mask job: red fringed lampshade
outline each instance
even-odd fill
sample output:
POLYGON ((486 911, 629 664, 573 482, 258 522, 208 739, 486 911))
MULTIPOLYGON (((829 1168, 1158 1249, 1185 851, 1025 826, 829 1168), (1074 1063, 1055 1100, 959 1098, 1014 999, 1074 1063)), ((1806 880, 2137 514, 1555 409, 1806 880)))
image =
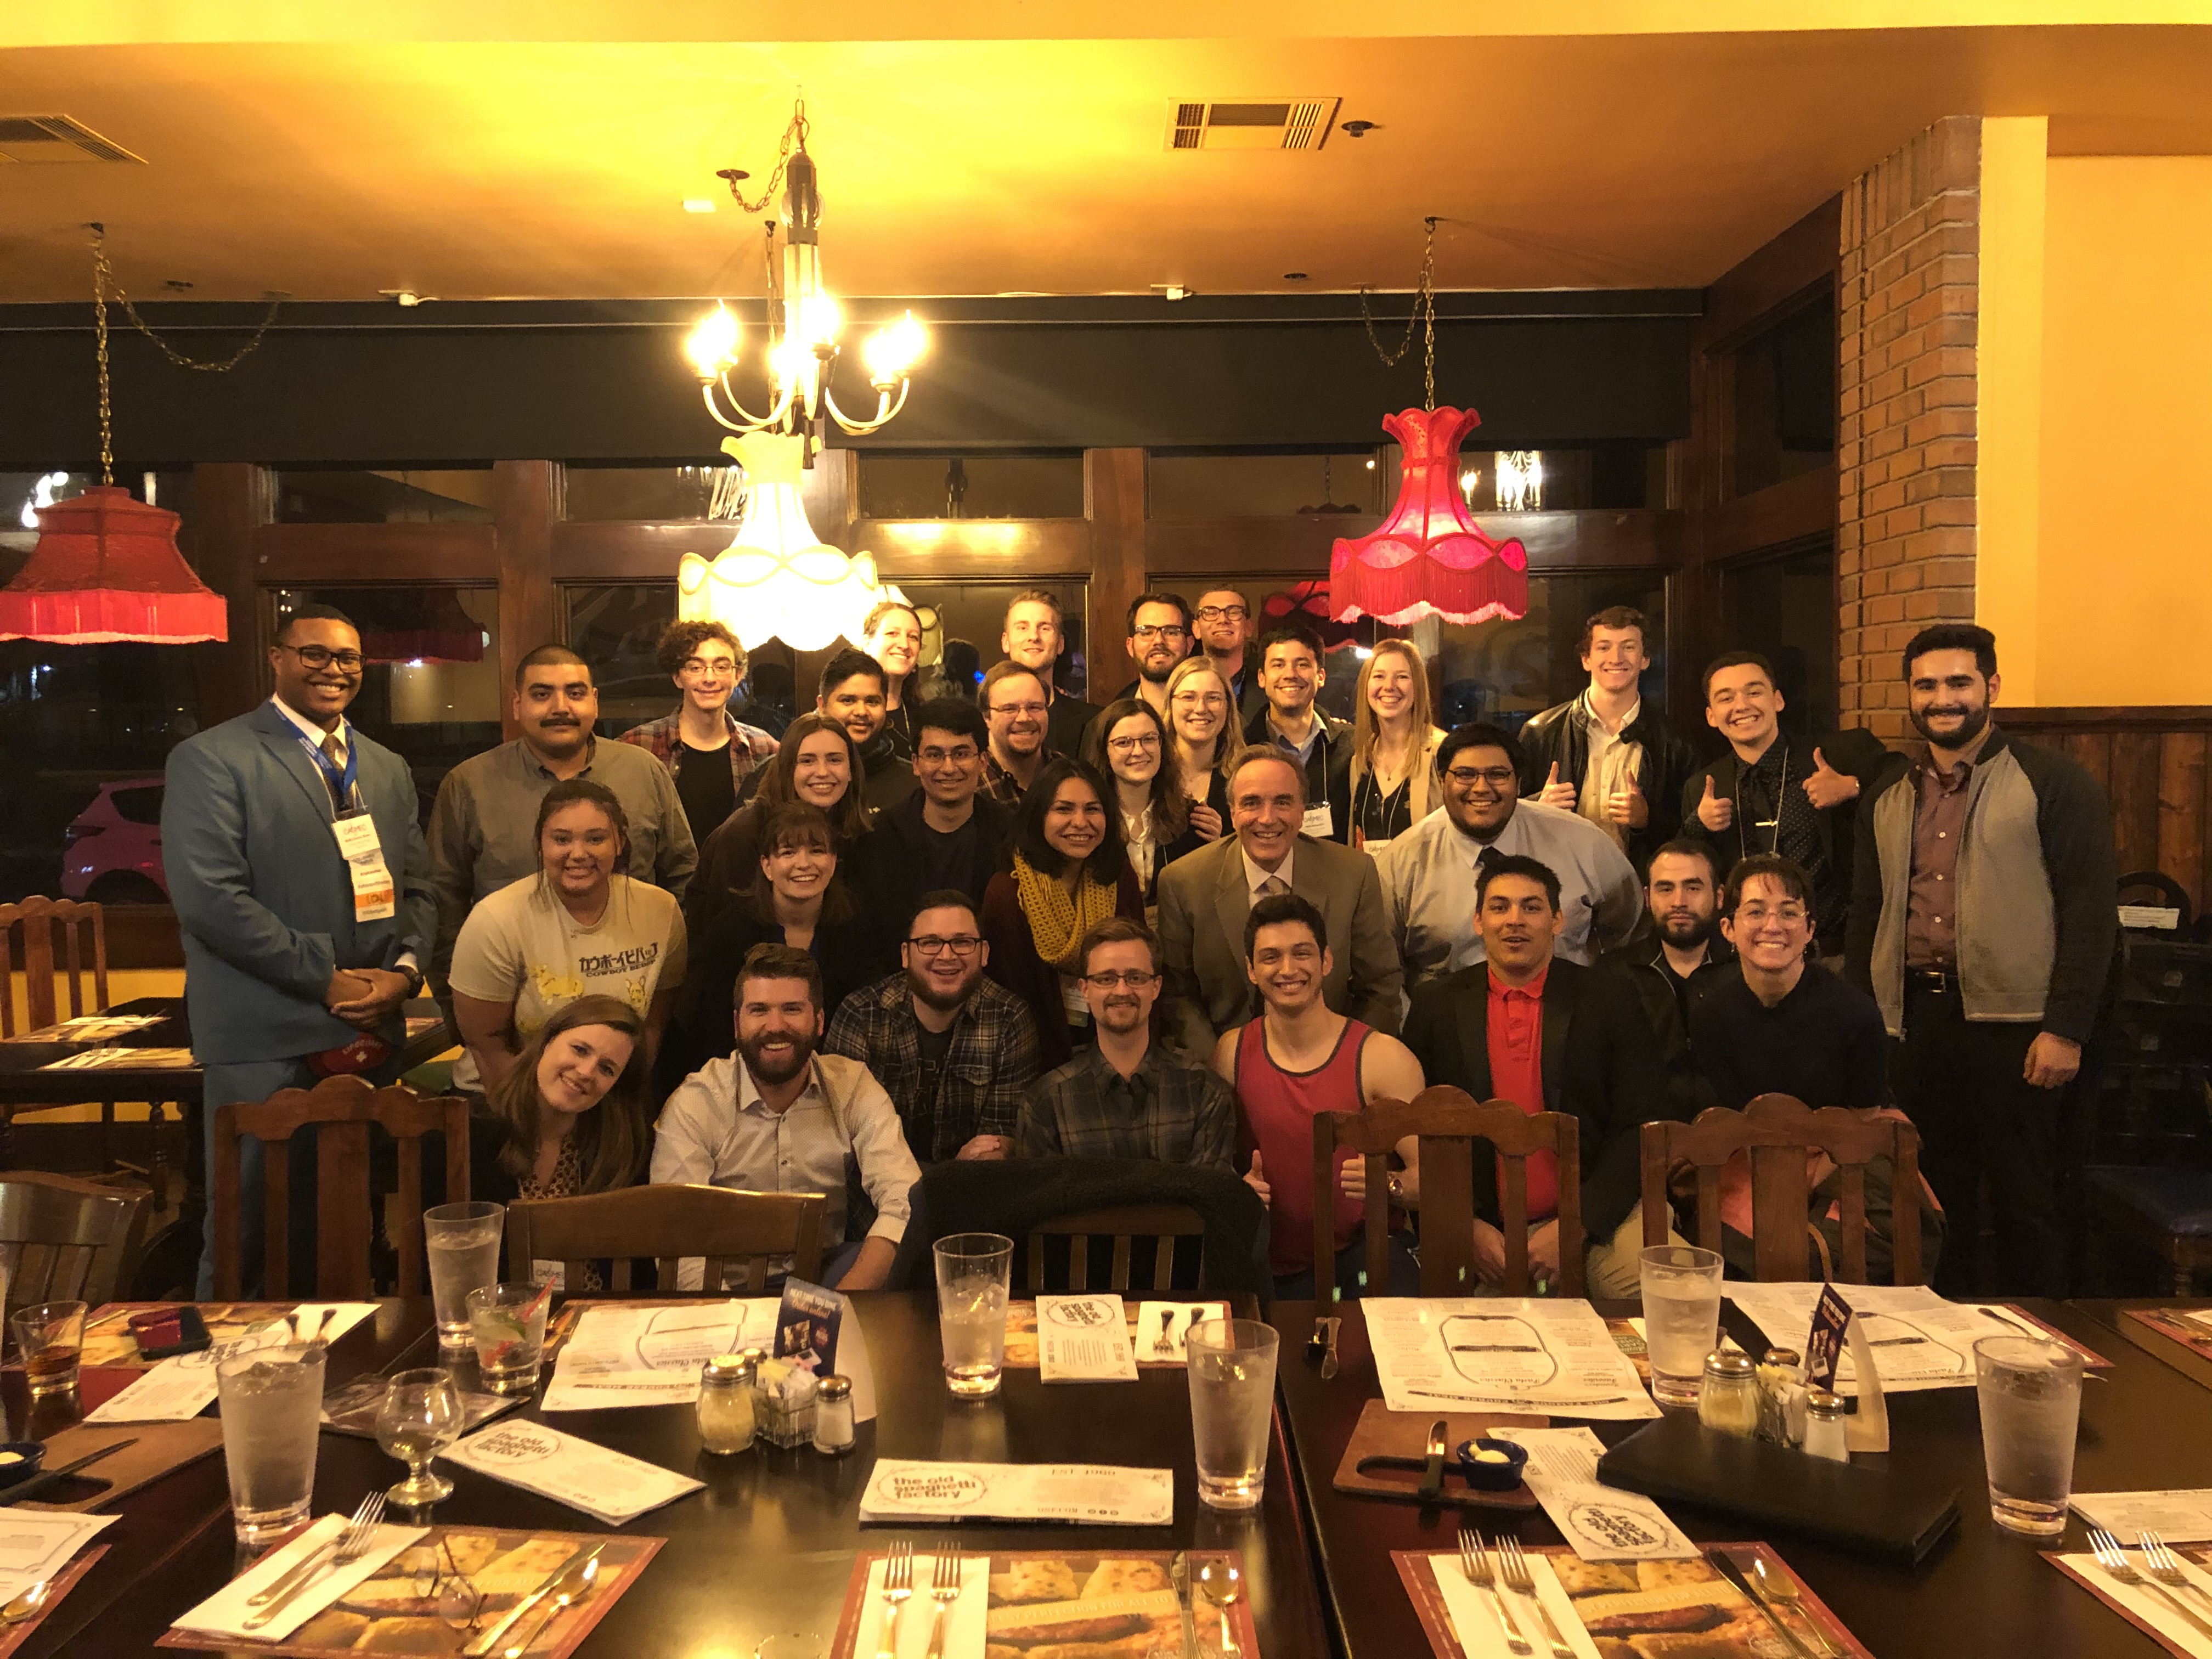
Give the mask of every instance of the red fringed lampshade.
POLYGON ((196 579, 175 543, 179 515, 136 500, 123 488, 98 487, 40 510, 40 537, 24 568, 0 592, 0 639, 25 638, 70 645, 131 641, 173 643, 228 639, 226 602, 196 579))
POLYGON ((1517 538, 1499 544, 1486 535, 1465 507, 1457 483, 1461 441, 1480 421, 1475 410, 1445 408, 1387 415, 1382 423, 1404 451, 1399 498, 1380 527, 1367 536, 1334 541, 1329 586, 1334 616, 1347 623, 1366 615, 1389 624, 1406 624, 1432 614, 1459 624, 1526 616, 1528 602, 1526 551, 1517 538))

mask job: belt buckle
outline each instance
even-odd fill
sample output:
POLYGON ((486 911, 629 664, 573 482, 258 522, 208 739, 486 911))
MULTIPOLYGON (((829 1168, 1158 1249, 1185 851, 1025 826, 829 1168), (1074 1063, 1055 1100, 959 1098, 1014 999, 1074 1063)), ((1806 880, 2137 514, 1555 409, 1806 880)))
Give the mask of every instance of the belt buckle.
POLYGON ((1951 990, 1951 975, 1948 969, 1924 969, 1917 970, 1922 980, 1923 988, 1939 995, 1948 995, 1951 990))

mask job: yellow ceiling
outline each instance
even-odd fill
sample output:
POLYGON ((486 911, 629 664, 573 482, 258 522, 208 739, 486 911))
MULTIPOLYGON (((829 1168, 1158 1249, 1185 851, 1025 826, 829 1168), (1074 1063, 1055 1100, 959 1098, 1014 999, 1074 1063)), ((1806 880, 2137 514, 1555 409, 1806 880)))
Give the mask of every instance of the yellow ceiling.
MULTIPOLYGON (((759 291, 758 227, 724 197, 714 169, 738 165, 764 179, 796 90, 806 94, 826 205, 824 256, 830 286, 847 295, 1135 294, 1169 283, 1209 293, 1410 287, 1425 215, 1441 215, 1437 280, 1449 289, 1702 285, 1934 118, 1948 113, 2051 113, 2055 149, 2212 151, 2212 6, 2044 3, 1601 4, 1471 8, 1464 33, 1435 36, 1437 4, 1310 3, 1058 6, 991 0, 933 8, 864 3, 805 9, 814 39, 761 44, 702 38, 732 27, 730 5, 105 5, 18 3, 0 11, 0 115, 67 113, 147 161, 147 165, 0 165, 0 301, 80 299, 89 289, 82 223, 103 220, 121 279, 141 295, 187 280, 192 299, 249 299, 276 288, 305 300, 362 300, 398 288, 444 298, 664 296, 759 291), (1170 100, 1340 96, 1339 117, 1378 123, 1363 140, 1334 132, 1317 154, 1166 152, 1162 134, 1170 100), (1893 24, 2021 20, 2057 26, 1837 27, 1844 15, 1893 24), (720 211, 687 215, 681 199, 710 195, 720 211), (1246 38, 1182 38, 1196 24, 1246 38)), ((750 6, 733 15, 793 33, 783 14, 750 6)))

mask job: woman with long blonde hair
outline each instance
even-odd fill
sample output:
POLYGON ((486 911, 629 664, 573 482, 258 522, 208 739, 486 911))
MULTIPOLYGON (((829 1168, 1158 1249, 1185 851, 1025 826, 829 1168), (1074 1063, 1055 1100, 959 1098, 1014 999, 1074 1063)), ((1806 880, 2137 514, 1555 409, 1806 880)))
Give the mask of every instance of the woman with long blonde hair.
POLYGON ((1352 844, 1375 854, 1441 804, 1434 760, 1446 733, 1432 724, 1428 674, 1421 653, 1409 640, 1392 638, 1378 641, 1360 670, 1355 696, 1351 830, 1352 844))
POLYGON ((1207 842, 1218 839, 1227 824, 1227 786, 1220 763, 1242 746, 1242 734, 1235 727, 1236 702, 1227 679, 1203 654, 1187 659, 1171 672, 1164 687, 1168 723, 1182 789, 1190 803, 1188 825, 1207 842))

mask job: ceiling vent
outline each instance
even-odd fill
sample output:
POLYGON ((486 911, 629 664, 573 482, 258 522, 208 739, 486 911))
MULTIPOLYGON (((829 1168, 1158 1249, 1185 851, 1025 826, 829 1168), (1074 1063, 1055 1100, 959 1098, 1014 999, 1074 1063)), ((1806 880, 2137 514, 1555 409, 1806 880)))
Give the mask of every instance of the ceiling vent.
POLYGON ((1188 100, 1170 103, 1166 148, 1171 150, 1315 150, 1323 146, 1340 100, 1331 98, 1293 99, 1206 101, 1188 100))
POLYGON ((120 148, 70 118, 58 115, 0 117, 0 163, 115 162, 143 164, 143 159, 120 148))

